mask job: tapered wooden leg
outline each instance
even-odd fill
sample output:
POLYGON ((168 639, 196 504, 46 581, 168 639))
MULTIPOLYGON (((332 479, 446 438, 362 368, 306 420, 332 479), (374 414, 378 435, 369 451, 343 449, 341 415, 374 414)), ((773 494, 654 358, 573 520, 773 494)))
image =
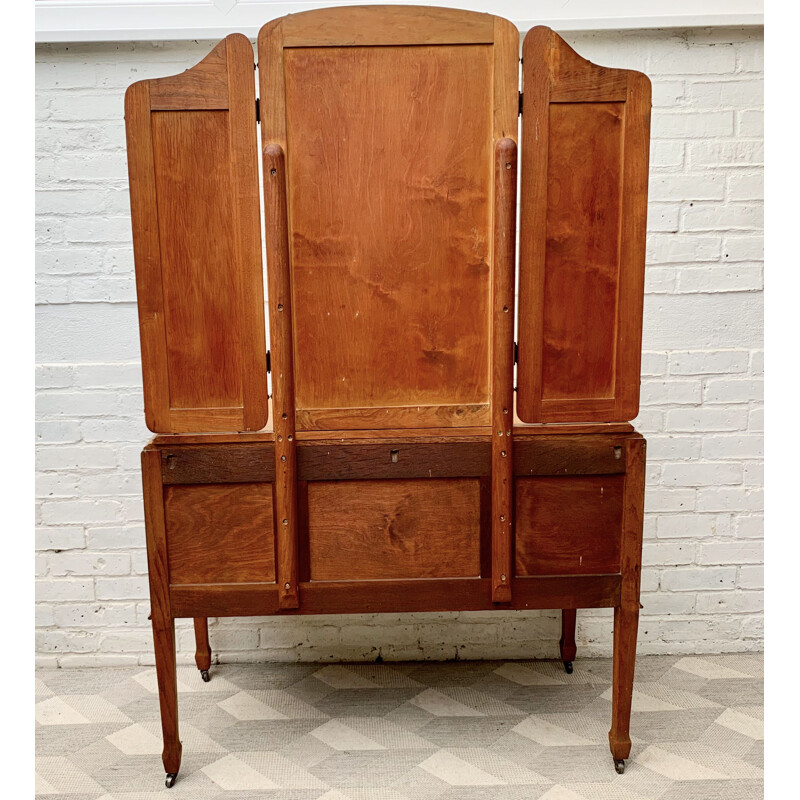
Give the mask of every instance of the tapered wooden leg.
POLYGON ((566 671, 570 675, 573 671, 573 661, 575 660, 577 649, 575 640, 576 624, 576 609, 562 609, 562 634, 559 643, 561 658, 566 671))
POLYGON ((619 762, 629 757, 631 748, 630 729, 631 706, 634 676, 639 611, 638 606, 633 608, 616 607, 614 611, 614 639, 612 701, 612 723, 608 738, 611 751, 619 772, 619 762))
POLYGON ((619 605, 614 609, 613 676, 612 691, 612 724, 609 733, 609 742, 617 773, 624 773, 626 760, 631 751, 630 722, 638 626, 640 590, 646 441, 639 437, 626 440, 626 471, 623 500, 621 555, 621 581, 619 605))
POLYGON ((175 627, 170 605, 160 452, 146 448, 142 454, 142 469, 144 506, 152 623, 163 740, 162 758, 166 773, 166 787, 172 787, 180 767, 182 749, 178 729, 178 706, 176 662, 175 627))
POLYGON ((159 694, 163 742, 162 759, 167 777, 167 786, 171 786, 180 768, 182 748, 179 738, 178 723, 178 706, 175 635, 174 620, 157 620, 154 614, 153 621, 156 666, 159 694))
POLYGON ((211 651, 208 632, 208 622, 207 618, 194 618, 194 625, 196 644, 196 648, 195 659, 197 667, 201 674, 203 681, 207 682, 210 680, 209 671, 211 663, 211 651))

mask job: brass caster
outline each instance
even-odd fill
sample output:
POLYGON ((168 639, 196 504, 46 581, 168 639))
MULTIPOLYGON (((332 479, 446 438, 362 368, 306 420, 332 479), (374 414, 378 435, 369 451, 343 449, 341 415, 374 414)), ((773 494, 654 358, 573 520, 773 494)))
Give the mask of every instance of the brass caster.
POLYGON ((177 773, 167 773, 166 775, 165 784, 167 788, 172 788, 175 782, 177 777, 177 773))
POLYGON ((566 673, 568 674, 572 674, 573 672, 573 662, 569 661, 565 661, 564 664, 564 668, 566 673))
POLYGON ((204 682, 208 682, 210 681, 210 677, 209 672, 208 670, 201 670, 200 673, 201 677, 204 682))
POLYGON ((623 774, 625 770, 625 759, 615 759, 615 769, 618 774, 623 774))

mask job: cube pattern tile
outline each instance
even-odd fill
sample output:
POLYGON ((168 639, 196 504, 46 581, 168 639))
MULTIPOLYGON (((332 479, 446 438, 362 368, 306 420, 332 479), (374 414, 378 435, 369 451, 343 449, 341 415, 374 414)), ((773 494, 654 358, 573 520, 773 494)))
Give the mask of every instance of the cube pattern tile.
POLYGON ((722 797, 738 800, 763 797, 763 658, 759 653, 711 656, 640 656, 632 712, 632 752, 623 775, 616 774, 608 747, 612 667, 609 659, 579 659, 571 676, 553 661, 298 665, 215 665, 207 685, 192 666, 179 666, 179 712, 184 753, 179 779, 170 791, 164 787, 159 709, 154 668, 38 670, 36 685, 36 796, 53 800, 212 800, 254 798, 293 800, 695 800, 722 797))

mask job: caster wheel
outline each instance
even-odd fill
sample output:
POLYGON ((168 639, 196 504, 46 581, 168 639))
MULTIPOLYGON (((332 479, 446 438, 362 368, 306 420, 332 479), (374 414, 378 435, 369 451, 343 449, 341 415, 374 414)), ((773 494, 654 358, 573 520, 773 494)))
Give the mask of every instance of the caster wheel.
POLYGON ((564 668, 566 673, 568 674, 572 674, 573 672, 573 663, 570 661, 565 661, 564 664, 564 668))
POLYGON ((624 759, 615 759, 615 769, 618 774, 623 774, 625 770, 625 763, 624 759))
POLYGON ((177 777, 177 773, 167 773, 166 775, 165 784, 167 788, 172 788, 175 782, 177 777))
POLYGON ((210 681, 210 677, 209 672, 208 670, 201 670, 200 673, 201 677, 204 682, 208 682, 210 681))

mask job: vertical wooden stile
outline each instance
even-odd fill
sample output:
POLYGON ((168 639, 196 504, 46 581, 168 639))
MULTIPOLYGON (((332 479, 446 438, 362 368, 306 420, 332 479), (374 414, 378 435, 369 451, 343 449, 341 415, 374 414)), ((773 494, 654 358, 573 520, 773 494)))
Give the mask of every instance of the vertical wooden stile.
POLYGON ((492 455, 492 602, 509 602, 511 598, 512 536, 513 528, 513 462, 512 445, 513 413, 514 323, 514 268, 517 170, 517 147, 513 139, 503 138, 495 144, 494 225, 492 308, 492 360, 491 383, 492 455))
POLYGON ((263 156, 268 273, 270 333, 271 337, 275 447, 274 517, 276 529, 276 574, 280 608, 297 608, 299 604, 298 583, 297 500, 294 379, 292 337, 292 301, 288 231, 285 158, 282 146, 270 142, 264 149, 263 156))

